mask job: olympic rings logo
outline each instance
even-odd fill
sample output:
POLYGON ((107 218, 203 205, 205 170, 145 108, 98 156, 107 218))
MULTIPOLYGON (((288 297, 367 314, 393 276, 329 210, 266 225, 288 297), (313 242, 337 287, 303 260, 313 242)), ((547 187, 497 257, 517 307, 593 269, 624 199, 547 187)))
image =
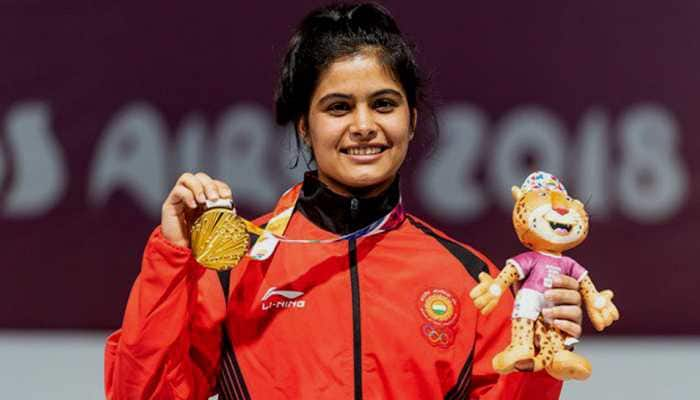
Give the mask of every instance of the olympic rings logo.
POLYGON ((436 327, 432 324, 429 323, 422 326, 422 333, 428 340, 432 345, 442 347, 447 347, 452 343, 454 336, 451 331, 447 328, 441 329, 436 327))

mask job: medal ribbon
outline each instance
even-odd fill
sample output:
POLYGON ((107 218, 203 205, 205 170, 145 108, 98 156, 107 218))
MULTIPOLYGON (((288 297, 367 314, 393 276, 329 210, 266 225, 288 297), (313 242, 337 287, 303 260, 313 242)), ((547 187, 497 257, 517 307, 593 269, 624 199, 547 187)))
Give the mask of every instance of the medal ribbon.
POLYGON ((270 257, 278 242, 304 244, 325 244, 375 235, 394 229, 405 219, 405 212, 401 201, 385 216, 361 229, 338 237, 326 239, 291 239, 284 236, 284 232, 291 218, 297 200, 301 192, 302 183, 299 183, 284 193, 280 199, 265 229, 259 227, 251 222, 241 218, 244 222, 248 231, 259 236, 257 241, 250 251, 250 257, 256 260, 264 260, 270 257))

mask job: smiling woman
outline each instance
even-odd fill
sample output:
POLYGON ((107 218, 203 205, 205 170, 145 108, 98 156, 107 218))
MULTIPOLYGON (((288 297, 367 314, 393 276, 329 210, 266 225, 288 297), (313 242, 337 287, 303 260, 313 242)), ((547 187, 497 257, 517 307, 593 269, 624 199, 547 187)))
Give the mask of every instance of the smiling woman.
MULTIPOLYGON (((481 317, 468 296, 482 272, 495 276, 499 271, 482 253, 455 241, 407 212, 402 204, 398 173, 416 133, 422 100, 423 81, 411 49, 387 10, 375 4, 331 5, 307 14, 291 39, 283 64, 275 100, 277 123, 295 126, 298 142, 307 145, 319 170, 308 172, 303 181, 283 194, 273 212, 254 221, 285 237, 278 242, 266 234, 227 276, 198 266, 190 251, 188 215, 206 201, 233 197, 229 185, 202 173, 182 175, 163 204, 161 226, 155 229, 145 249, 141 270, 131 293, 121 329, 107 339, 105 375, 108 398, 202 398, 218 393, 221 399, 359 399, 366 398, 437 399, 556 399, 562 384, 543 372, 515 372, 501 377, 492 370, 491 359, 510 340, 510 311, 514 300, 508 291, 489 317, 481 317)), ((568 323, 561 329, 573 336, 579 336, 581 311, 576 280, 563 276, 553 283, 551 317, 568 323)), ((516 365, 521 370, 532 369, 532 362, 516 365)))
POLYGON ((366 4, 346 7, 329 7, 310 14, 302 22, 298 30, 292 38, 283 65, 276 97, 277 123, 284 125, 290 123, 294 125, 300 141, 310 147, 319 171, 319 179, 337 193, 348 195, 371 196, 380 193, 390 185, 404 160, 416 127, 419 108, 426 107, 423 90, 425 78, 421 74, 410 46, 389 14, 379 6, 366 4))
POLYGON ((413 121, 417 113, 410 108, 402 86, 379 61, 377 51, 366 49, 359 53, 336 61, 322 74, 319 84, 312 97, 308 116, 298 120, 297 130, 306 144, 311 147, 319 170, 319 179, 336 193, 348 196, 360 190, 362 196, 374 196, 386 190, 392 182, 405 158, 409 143, 413 136, 413 121))

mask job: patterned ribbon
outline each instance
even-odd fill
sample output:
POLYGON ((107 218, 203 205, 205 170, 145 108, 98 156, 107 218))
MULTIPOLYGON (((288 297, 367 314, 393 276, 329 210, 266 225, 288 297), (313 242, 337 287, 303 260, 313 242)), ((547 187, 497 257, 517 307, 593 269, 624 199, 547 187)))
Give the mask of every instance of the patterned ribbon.
POLYGON ((375 235, 394 229, 401 224, 405 217, 405 213, 401 199, 393 209, 388 214, 376 221, 356 231, 338 237, 326 239, 292 239, 283 235, 291 218, 296 203, 300 195, 302 184, 301 182, 284 193, 280 199, 265 229, 259 227, 249 221, 243 219, 249 232, 260 236, 250 252, 250 257, 257 260, 263 260, 270 257, 278 242, 302 244, 325 244, 375 235))

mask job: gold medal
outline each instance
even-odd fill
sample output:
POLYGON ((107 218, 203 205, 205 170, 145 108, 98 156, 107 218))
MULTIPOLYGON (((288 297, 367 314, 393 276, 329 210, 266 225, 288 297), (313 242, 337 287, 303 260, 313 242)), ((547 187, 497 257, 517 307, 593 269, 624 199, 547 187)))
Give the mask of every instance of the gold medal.
POLYGON ((301 191, 302 184, 297 184, 283 195, 264 229, 237 215, 231 199, 222 199, 215 201, 207 200, 204 212, 190 226, 190 245, 196 261, 204 267, 220 271, 234 268, 248 250, 250 243, 249 233, 259 237, 250 254, 251 259, 260 261, 268 259, 273 253, 278 243, 282 242, 292 244, 325 244, 382 233, 395 228, 404 220, 404 210, 400 201, 391 213, 367 226, 349 234, 323 239, 291 239, 283 235, 293 214, 295 205, 301 191))
POLYGON ((222 199, 214 202, 208 201, 205 212, 195 220, 190 229, 190 243, 193 255, 198 263, 207 268, 219 271, 227 270, 235 267, 248 250, 250 239, 246 227, 245 221, 237 215, 231 200, 222 199))

